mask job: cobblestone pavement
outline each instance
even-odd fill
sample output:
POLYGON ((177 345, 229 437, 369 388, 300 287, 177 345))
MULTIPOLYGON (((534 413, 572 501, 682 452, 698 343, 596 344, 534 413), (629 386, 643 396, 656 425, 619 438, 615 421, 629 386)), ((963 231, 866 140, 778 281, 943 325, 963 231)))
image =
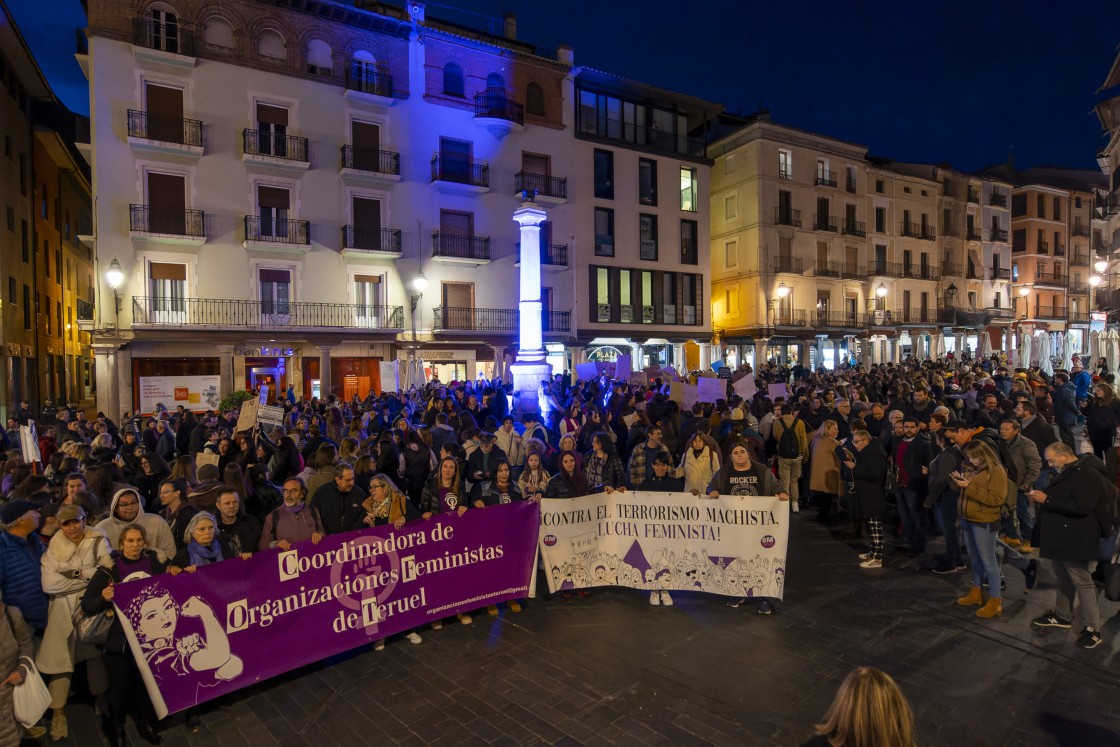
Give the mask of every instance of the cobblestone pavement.
MULTIPOLYGON (((915 710, 921 746, 1120 745, 1120 617, 1115 604, 1103 602, 1105 644, 1089 652, 1073 645, 1078 631, 1031 629, 1030 620, 1048 609, 1054 598, 1053 578, 1045 562, 1037 589, 1024 596, 1022 574, 1009 567, 1003 617, 982 623, 952 602, 967 582, 966 575, 934 576, 901 554, 889 556, 883 570, 860 570, 855 548, 844 543, 804 512, 794 517, 786 600, 772 617, 758 615, 751 606, 729 609, 719 599, 698 594, 676 594, 674 607, 650 607, 647 594, 621 590, 601 591, 572 602, 530 601, 521 614, 475 615, 473 626, 447 625, 440 631, 424 631, 421 646, 393 638, 382 653, 365 648, 248 689, 206 710, 200 731, 191 733, 173 716, 164 729, 169 747, 191 745, 317 747, 364 744, 439 745, 797 745, 809 738, 843 677, 853 666, 867 664, 887 670, 899 681, 915 710)), ((89 705, 70 706, 71 737, 58 744, 101 745, 89 705)), ((129 725, 132 744, 143 744, 129 725)))

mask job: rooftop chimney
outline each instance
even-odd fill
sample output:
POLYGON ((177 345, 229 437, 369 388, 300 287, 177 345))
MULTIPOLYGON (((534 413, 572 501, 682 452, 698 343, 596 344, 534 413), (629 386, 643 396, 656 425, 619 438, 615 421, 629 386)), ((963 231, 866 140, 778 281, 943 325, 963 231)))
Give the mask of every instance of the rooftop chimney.
POLYGON ((517 40, 517 21, 515 13, 506 13, 504 17, 504 37, 511 40, 517 40))
POLYGON ((561 63, 570 66, 574 66, 574 52, 573 48, 567 45, 562 44, 557 47, 557 60, 561 63))

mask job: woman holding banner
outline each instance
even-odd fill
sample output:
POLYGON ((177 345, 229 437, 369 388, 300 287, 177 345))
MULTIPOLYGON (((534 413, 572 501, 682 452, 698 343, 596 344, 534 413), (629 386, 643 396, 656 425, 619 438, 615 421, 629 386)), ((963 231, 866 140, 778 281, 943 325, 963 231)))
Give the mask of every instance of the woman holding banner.
POLYGON ((593 492, 597 492, 601 489, 608 493, 618 490, 625 492, 627 480, 627 476, 621 461, 615 451, 614 444, 605 431, 600 430, 591 436, 591 450, 585 457, 583 461, 583 470, 589 486, 593 492))
MULTIPOLYGON (((464 486, 458 462, 454 457, 446 457, 440 461, 437 471, 424 486, 421 501, 422 519, 429 520, 436 514, 455 514, 461 517, 468 509, 468 502, 464 492, 464 486)), ((472 617, 468 614, 460 612, 457 616, 462 625, 472 624, 472 617)), ((432 628, 437 630, 442 627, 442 620, 437 620, 432 623, 432 628)))
POLYGON ((249 558, 253 555, 247 552, 238 555, 231 549, 226 538, 218 532, 216 518, 211 514, 202 510, 191 518, 185 530, 186 545, 168 565, 168 572, 175 576, 182 571, 194 573, 198 568, 235 557, 249 558))
MULTIPOLYGON (((403 527, 406 521, 418 518, 417 511, 409 500, 396 486, 388 476, 382 473, 374 473, 369 482, 369 495, 362 505, 367 513, 363 521, 369 527, 392 525, 398 530, 403 527)), ((416 631, 410 631, 405 636, 412 644, 419 644, 423 641, 421 637, 416 631)), ((380 651, 384 649, 386 638, 375 640, 374 649, 380 651)))
MULTIPOLYGON (((155 745, 163 741, 157 727, 158 721, 135 660, 131 652, 119 617, 115 616, 106 641, 101 647, 102 655, 109 677, 109 683, 101 727, 110 747, 116 747, 125 744, 124 730, 127 715, 130 711, 137 729, 143 739, 155 745)), ((162 573, 165 569, 156 552, 148 548, 144 528, 137 524, 129 524, 122 529, 116 550, 99 565, 81 600, 82 611, 90 617, 112 608, 115 584, 162 573)))
POLYGON ((679 467, 681 475, 684 479, 684 489, 695 494, 705 493, 715 474, 719 470, 721 465, 718 453, 706 442, 703 434, 698 431, 692 437, 690 447, 685 450, 679 467))
MULTIPOLYGON (((494 467, 494 476, 493 480, 477 482, 471 492, 471 505, 476 508, 483 508, 491 506, 523 501, 527 499, 516 482, 512 481, 512 472, 509 462, 505 460, 499 460, 494 467)), ((518 600, 514 599, 508 602, 508 606, 511 611, 516 613, 521 611, 521 606, 518 600)), ((491 615, 498 615, 498 607, 494 605, 488 605, 487 612, 491 615)))
POLYGON ((551 475, 544 469, 540 451, 534 449, 528 452, 524 469, 518 477, 518 487, 522 494, 534 500, 539 501, 547 487, 551 475))

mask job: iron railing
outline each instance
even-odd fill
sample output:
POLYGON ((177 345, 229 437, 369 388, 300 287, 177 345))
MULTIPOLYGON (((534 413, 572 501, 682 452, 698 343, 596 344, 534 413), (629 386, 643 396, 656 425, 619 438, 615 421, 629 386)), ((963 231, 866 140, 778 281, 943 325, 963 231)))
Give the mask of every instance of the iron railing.
POLYGON ((911 279, 928 280, 939 280, 941 275, 940 269, 932 266, 910 265, 908 266, 904 264, 902 271, 902 277, 911 279))
POLYGON ((804 310, 779 310, 774 313, 773 320, 774 326, 788 326, 803 327, 807 325, 807 312, 804 310))
POLYGON ((790 208, 783 208, 779 206, 774 212, 776 225, 786 225, 800 228, 802 225, 801 210, 790 208))
POLYGON ((1087 283, 1070 281, 1068 288, 1068 292, 1072 294, 1085 294, 1089 293, 1089 286, 1087 283))
POLYGON ((967 228, 966 238, 970 241, 982 241, 982 231, 977 227, 973 226, 967 228))
MULTIPOLYGON (((520 328, 520 312, 516 309, 505 309, 462 307, 434 307, 433 312, 433 327, 434 331, 455 330, 489 332, 517 332, 520 328)), ((542 312, 542 332, 570 332, 570 312, 556 311, 542 312)))
POLYGON ((1014 310, 1009 307, 987 307, 985 310, 989 317, 995 319, 1008 319, 1014 317, 1014 310))
POLYGON ((306 302, 133 296, 133 325, 244 327, 345 327, 401 330, 405 324, 403 306, 392 306, 306 302))
POLYGON ((1055 244, 1054 249, 1054 257, 1062 257, 1066 255, 1066 248, 1064 244, 1055 244))
POLYGON ((244 153, 252 155, 268 156, 302 162, 308 162, 308 139, 303 137, 264 132, 247 127, 243 132, 243 143, 244 153))
POLYGON ((1007 197, 1004 193, 996 191, 992 191, 989 196, 989 205, 994 206, 1003 207, 1007 207, 1007 197))
POLYGON ((894 277, 903 277, 903 269, 901 263, 873 261, 868 267, 868 276, 894 277))
POLYGON ((497 87, 488 87, 485 91, 481 92, 474 97, 474 117, 479 118, 488 118, 501 119, 523 125, 524 119, 524 106, 511 99, 503 88, 497 87))
POLYGON ((547 175, 521 171, 515 175, 515 193, 530 192, 540 195, 560 199, 567 199, 567 180, 563 177, 555 177, 547 175))
POLYGON ((993 242, 1004 243, 1008 242, 1008 231, 1003 229, 993 228, 989 230, 989 240, 993 242))
POLYGON ((842 233, 846 235, 850 235, 858 237, 866 237, 866 225, 864 222, 845 219, 842 225, 842 233))
POLYGON ((866 317, 862 318, 857 312, 831 311, 825 311, 818 310, 810 312, 810 319, 815 326, 835 328, 840 327, 856 327, 866 323, 866 317))
POLYGON ((298 245, 310 245, 310 225, 308 220, 283 219, 267 218, 248 214, 244 219, 246 241, 298 245))
POLYGON ((1090 265, 1090 255, 1086 253, 1076 253, 1070 255, 1069 262, 1071 265, 1086 266, 1090 265))
POLYGON ((202 122, 197 120, 157 115, 150 115, 145 111, 129 109, 127 113, 128 136, 197 147, 202 147, 202 122))
POLYGON ((804 271, 804 266, 803 259, 796 257, 783 257, 779 256, 773 258, 771 264, 771 271, 775 273, 781 273, 802 274, 804 271))
MULTIPOLYGON (((549 244, 540 246, 540 259, 542 265, 557 266, 568 266, 568 244, 549 244)), ((519 256, 520 254, 521 244, 517 242, 516 247, 519 256)))
POLYGON ((342 145, 341 150, 341 168, 377 173, 395 175, 400 175, 400 153, 370 148, 356 147, 352 145, 342 145))
POLYGON ((432 243, 433 257, 489 261, 491 257, 490 248, 490 238, 486 237, 445 233, 437 231, 432 234, 432 243))
POLYGON ((383 64, 377 64, 371 67, 367 62, 355 59, 351 61, 346 71, 345 85, 347 89, 378 96, 389 97, 393 96, 393 81, 387 65, 383 64))
POLYGON ((400 254, 402 250, 402 233, 400 229, 383 228, 375 229, 363 229, 349 224, 342 227, 342 247, 351 250, 373 251, 400 254))
POLYGON ((1036 282, 1051 284, 1058 284, 1064 286, 1067 281, 1067 276, 1063 273, 1055 271, 1047 271, 1036 268, 1035 277, 1036 282))
POLYGON ((487 188, 489 187, 489 171, 487 162, 478 162, 464 158, 435 156, 431 162, 431 175, 432 181, 441 181, 465 184, 487 188))
POLYGON ((1067 314, 1067 307, 1061 306, 1045 306, 1039 305, 1033 307, 1033 318, 1040 319, 1065 319, 1067 314))
POLYGON ((968 189, 967 198, 968 203, 980 203, 980 196, 979 191, 974 188, 970 186, 968 189))
POLYGON ((194 37, 192 31, 183 28, 177 21, 166 21, 158 22, 150 18, 133 18, 133 44, 150 49, 188 56, 194 56, 194 37))
POLYGON ((1089 226, 1079 222, 1075 222, 1071 228, 1071 235, 1077 237, 1089 237, 1089 226))
POLYGON ((912 324, 917 323, 921 324, 932 323, 937 323, 939 316, 939 310, 935 307, 919 307, 917 308, 904 308, 896 314, 896 322, 906 324, 912 324), (901 319, 897 318, 900 313, 901 319))
POLYGON ((130 204, 130 232, 182 236, 205 237, 205 216, 203 211, 190 209, 180 210, 154 209, 147 205, 137 204, 130 204))
POLYGON ((818 171, 816 175, 815 182, 815 186, 826 186, 834 188, 838 185, 837 184, 835 173, 827 170, 822 171, 818 171))
POLYGON ((836 232, 838 229, 838 220, 836 216, 814 214, 813 225, 813 230, 822 231, 836 232))
POLYGON ((815 264, 815 275, 819 277, 830 277, 837 278, 841 277, 842 272, 844 265, 840 262, 817 261, 815 264))
POLYGON ((1003 280, 1005 281, 1010 280, 1010 268, 994 267, 990 268, 989 279, 992 280, 1003 280))
POLYGON ((1049 242, 1042 240, 1038 240, 1036 243, 1036 253, 1049 254, 1049 242))

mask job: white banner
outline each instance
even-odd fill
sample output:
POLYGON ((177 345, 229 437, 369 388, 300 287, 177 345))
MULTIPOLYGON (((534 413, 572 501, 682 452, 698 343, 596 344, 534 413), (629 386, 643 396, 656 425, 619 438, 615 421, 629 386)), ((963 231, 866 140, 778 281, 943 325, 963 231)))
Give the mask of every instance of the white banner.
POLYGON ((192 411, 201 412, 210 409, 217 410, 221 400, 220 383, 221 375, 208 375, 206 376, 184 376, 140 377, 139 381, 140 401, 140 411, 145 414, 154 413, 157 405, 161 404, 173 412, 179 404, 192 411))
POLYGON ((783 598, 788 535, 789 503, 774 497, 724 495, 714 500, 685 493, 635 492, 599 494, 572 499, 546 499, 541 502, 540 546, 550 592, 598 586, 620 586, 652 591, 701 591, 735 597, 783 598))

